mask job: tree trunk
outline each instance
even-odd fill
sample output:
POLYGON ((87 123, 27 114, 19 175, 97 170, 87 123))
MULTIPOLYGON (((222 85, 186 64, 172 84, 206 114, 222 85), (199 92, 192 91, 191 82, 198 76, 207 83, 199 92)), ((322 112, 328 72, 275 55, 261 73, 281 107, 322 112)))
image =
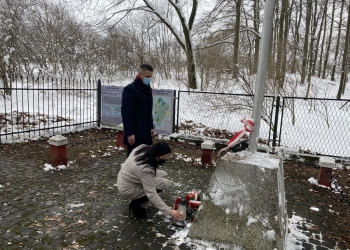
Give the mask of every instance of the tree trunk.
POLYGON ((331 80, 334 81, 335 81, 335 73, 337 61, 338 54, 339 50, 340 38, 342 22, 343 12, 345 1, 342 1, 340 16, 338 30, 337 42, 336 46, 336 50, 334 56, 333 69, 332 67, 331 80))
MULTIPOLYGON (((275 63, 276 53, 276 46, 278 38, 278 30, 279 29, 275 28, 274 29, 272 33, 271 34, 272 38, 271 39, 270 50, 269 61, 268 74, 268 78, 271 79, 276 80, 275 73, 275 67, 276 61, 275 63)), ((276 0, 275 13, 279 13, 279 4, 276 0)), ((277 14, 275 21, 274 27, 276 27, 277 27, 277 25, 279 21, 278 15, 277 14)))
POLYGON ((346 80, 348 64, 347 66, 347 60, 349 52, 350 32, 350 3, 348 6, 348 18, 346 28, 347 26, 345 41, 345 45, 344 49, 342 66, 341 77, 340 83, 337 95, 337 99, 341 99, 341 96, 344 94, 345 90, 346 80))
MULTIPOLYGON (((259 5, 260 1, 258 0, 254 0, 254 6, 253 4, 254 12, 254 22, 253 22, 255 34, 259 34, 259 29, 260 13, 260 9, 259 5)), ((260 44, 260 37, 257 35, 255 36, 254 49, 254 56, 253 69, 253 73, 256 73, 258 68, 258 63, 260 44)))
POLYGON ((186 52, 187 62, 188 80, 188 87, 192 89, 197 89, 196 76, 196 67, 194 53, 192 46, 193 45, 189 45, 187 48, 187 54, 186 52))
POLYGON ((318 76, 319 78, 322 72, 323 55, 324 49, 325 40, 327 28, 327 18, 326 16, 324 21, 323 37, 322 39, 321 50, 319 63, 318 70, 318 76))
POLYGON ((296 60, 298 50, 299 42, 299 29, 301 21, 302 13, 302 0, 300 0, 299 5, 299 7, 300 13, 298 18, 298 10, 296 7, 295 14, 295 23, 294 40, 294 49, 292 66, 291 73, 296 73, 297 63, 297 58, 296 60))
MULTIPOLYGON (((312 72, 312 68, 314 63, 314 55, 315 57, 314 49, 314 45, 316 30, 318 24, 319 16, 317 9, 318 5, 316 0, 315 4, 315 8, 313 20, 313 24, 311 34, 311 40, 309 50, 310 53, 308 67, 307 66, 308 71, 308 75, 307 79, 308 85, 306 95, 305 97, 308 98, 309 93, 310 89, 312 72)), ((320 8, 322 7, 321 5, 320 8)), ((320 11, 319 13, 321 13, 320 11)))
MULTIPOLYGON (((280 37, 284 37, 283 38, 281 50, 281 64, 277 64, 277 65, 281 65, 281 68, 279 74, 279 88, 283 88, 284 84, 285 74, 286 70, 287 52, 287 45, 289 30, 289 0, 283 0, 282 3, 282 8, 281 12, 284 12, 284 30, 283 34, 280 34, 280 37)), ((283 21, 281 20, 280 20, 281 22, 283 21)))
POLYGON ((305 38, 303 52, 302 68, 301 79, 301 84, 303 85, 305 83, 306 71, 308 57, 309 35, 311 18, 312 6, 312 0, 307 0, 307 10, 306 19, 305 38))
POLYGON ((190 16, 188 22, 187 22, 185 17, 179 5, 177 5, 177 1, 174 2, 169 0, 170 5, 174 8, 177 14, 180 21, 183 36, 180 35, 180 31, 166 18, 161 11, 156 8, 149 0, 143 0, 147 6, 166 26, 174 36, 180 45, 183 50, 185 51, 187 60, 188 80, 188 87, 193 89, 197 89, 195 60, 194 49, 192 45, 192 30, 197 10, 198 4, 198 0, 192 0, 192 8, 190 16))
POLYGON ((327 66, 328 62, 329 53, 330 47, 332 40, 333 26, 334 20, 335 8, 335 4, 336 0, 333 0, 332 17, 331 22, 330 26, 331 24, 329 36, 327 47, 327 49, 325 55, 324 67, 323 70, 322 79, 325 79, 327 66))
POLYGON ((277 50, 276 65, 279 65, 274 69, 276 70, 275 73, 277 86, 279 89, 283 88, 283 81, 281 73, 281 69, 280 65, 282 64, 282 58, 283 50, 282 52, 284 29, 284 23, 285 15, 284 4, 286 0, 282 0, 281 7, 279 23, 279 27, 277 39, 277 50))
POLYGON ((236 0, 236 14, 235 25, 234 44, 234 48, 233 59, 234 63, 233 68, 233 78, 237 78, 238 76, 239 70, 238 66, 239 62, 239 45, 240 27, 240 22, 241 8, 241 4, 242 0, 236 0))
POLYGON ((327 16, 327 10, 328 0, 325 0, 324 7, 323 15, 322 16, 322 20, 320 26, 319 32, 318 32, 316 48, 315 56, 313 60, 312 67, 312 75, 315 75, 315 71, 316 67, 317 59, 318 52, 320 40, 323 29, 323 24, 327 16))

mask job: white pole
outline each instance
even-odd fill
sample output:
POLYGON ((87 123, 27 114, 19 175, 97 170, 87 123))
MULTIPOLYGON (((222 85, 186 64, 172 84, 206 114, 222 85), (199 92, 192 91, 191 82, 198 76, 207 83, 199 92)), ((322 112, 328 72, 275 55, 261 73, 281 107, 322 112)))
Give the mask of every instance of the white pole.
POLYGON ((257 77, 257 81, 254 99, 253 113, 254 125, 254 130, 250 133, 249 144, 249 151, 252 153, 256 153, 257 147, 257 141, 259 134, 263 101, 264 99, 264 95, 266 82, 266 76, 270 46, 272 36, 274 11, 275 3, 276 0, 266 0, 262 33, 262 39, 259 56, 258 68, 257 77))

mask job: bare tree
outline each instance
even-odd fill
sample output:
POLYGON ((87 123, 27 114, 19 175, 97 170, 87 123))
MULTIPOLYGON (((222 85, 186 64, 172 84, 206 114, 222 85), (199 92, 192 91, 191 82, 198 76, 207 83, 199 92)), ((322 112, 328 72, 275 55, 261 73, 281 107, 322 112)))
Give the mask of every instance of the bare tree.
POLYGON ((308 76, 307 80, 308 84, 306 94, 306 99, 308 96, 310 91, 311 79, 312 73, 312 69, 315 63, 315 58, 316 56, 314 44, 316 37, 316 32, 318 24, 318 22, 322 16, 323 12, 324 5, 327 1, 322 0, 320 4, 320 9, 319 11, 317 10, 318 4, 319 3, 315 2, 315 8, 313 20, 313 24, 311 32, 311 39, 309 51, 310 51, 308 69, 308 76))
POLYGON ((335 79, 335 73, 337 61, 339 50, 340 39, 341 35, 341 31, 343 15, 343 8, 344 10, 345 1, 342 1, 339 20, 338 26, 338 30, 337 41, 336 48, 334 56, 333 66, 331 76, 331 80, 334 81, 335 79))
MULTIPOLYGON (((320 40, 322 32, 323 30, 325 33, 325 29, 323 29, 324 24, 326 20, 327 14, 327 10, 328 10, 327 6, 328 4, 328 0, 325 0, 324 6, 324 10, 322 13, 322 18, 317 37, 316 50, 314 54, 315 55, 312 59, 312 63, 311 64, 312 66, 311 75, 315 75, 316 65, 317 61, 318 51, 320 43, 320 40)), ((322 47, 323 49, 323 45, 322 43, 322 47)), ((321 14, 321 9, 320 12, 321 14)))
POLYGON ((280 11, 279 28, 277 46, 277 53, 276 64, 280 66, 276 68, 276 79, 278 87, 279 88, 283 88, 284 81, 286 68, 287 47, 287 43, 289 31, 289 15, 288 11, 289 5, 289 0, 282 0, 281 13, 280 11))
POLYGON ((192 33, 193 28, 196 15, 197 14, 198 0, 192 0, 191 3, 180 2, 179 0, 169 0, 159 1, 143 0, 143 5, 137 0, 130 1, 124 0, 119 0, 117 1, 111 1, 110 5, 103 11, 108 15, 106 21, 113 22, 116 24, 132 12, 142 10, 153 14, 167 27, 181 47, 184 50, 187 61, 188 87, 193 89, 197 89, 196 74, 196 69, 194 47, 192 33), (168 18, 168 13, 171 12, 175 14, 177 18, 173 20, 168 18), (187 18, 188 13, 183 10, 185 6, 190 8, 189 15, 187 18))
POLYGON ((336 0, 333 0, 332 15, 330 26, 330 29, 328 42, 327 47, 325 54, 325 58, 322 77, 324 80, 326 76, 326 71, 328 63, 329 54, 330 48, 332 41, 333 29, 335 10, 335 6, 336 0))
POLYGON ((337 99, 340 99, 343 94, 344 94, 345 90, 346 83, 347 77, 348 61, 349 53, 350 33, 350 3, 348 6, 348 18, 346 28, 347 26, 345 40, 345 45, 343 55, 342 67, 340 84, 339 87, 337 95, 337 99))
POLYGON ((236 8, 235 7, 236 13, 235 19, 234 40, 234 45, 233 58, 234 64, 233 73, 233 77, 236 78, 238 77, 238 69, 239 51, 239 46, 240 30, 240 26, 241 10, 241 6, 242 0, 235 0, 236 8))
POLYGON ((307 4, 306 23, 305 34, 303 52, 302 66, 301 79, 301 84, 304 85, 305 81, 307 65, 308 60, 308 56, 309 50, 308 52, 309 45, 309 41, 310 27, 312 12, 312 0, 307 0, 307 4))

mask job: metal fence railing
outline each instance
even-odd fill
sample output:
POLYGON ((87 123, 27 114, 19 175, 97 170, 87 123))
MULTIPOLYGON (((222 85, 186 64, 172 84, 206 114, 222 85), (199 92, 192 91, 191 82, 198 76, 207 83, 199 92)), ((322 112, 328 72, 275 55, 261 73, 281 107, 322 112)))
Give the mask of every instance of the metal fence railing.
POLYGON ((47 136, 60 132, 62 133, 86 128, 95 127, 98 120, 97 113, 97 83, 93 81, 72 80, 40 78, 38 81, 33 79, 15 79, 9 82, 10 88, 0 87, 0 124, 0 143, 15 141, 36 137, 47 136), (12 92, 8 93, 9 89, 12 92))
MULTIPOLYGON (((0 85, 0 143, 8 142, 74 131, 99 126, 101 117, 101 81, 63 80, 41 78, 38 82, 31 79, 16 79, 10 82, 10 88, 6 88, 0 85), (10 89, 11 93, 3 94, 10 89)), ((350 100, 344 100, 313 98, 283 97, 265 96, 262 111, 262 121, 260 127, 259 137, 272 146, 276 141, 279 146, 325 155, 340 157, 350 157, 350 141, 348 137, 350 130, 350 100), (279 99, 283 99, 279 110, 279 99)), ((185 91, 178 91, 175 111, 175 127, 177 131, 207 137, 214 137, 218 135, 212 132, 226 130, 226 134, 233 133, 243 128, 241 118, 250 118, 252 114, 254 95, 185 91)))
POLYGON ((282 114, 280 118, 279 145, 289 146, 288 147, 325 155, 343 157, 350 157, 350 142, 349 138, 350 130, 350 100, 324 99, 316 98, 283 97, 282 114))

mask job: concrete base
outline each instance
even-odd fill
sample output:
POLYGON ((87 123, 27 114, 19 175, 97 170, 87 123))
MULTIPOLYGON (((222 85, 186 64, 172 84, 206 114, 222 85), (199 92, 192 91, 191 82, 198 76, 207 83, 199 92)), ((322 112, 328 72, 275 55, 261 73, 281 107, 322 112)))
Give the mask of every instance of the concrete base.
POLYGON ((227 153, 219 162, 216 170, 211 179, 207 192, 202 201, 203 207, 197 214, 188 235, 192 239, 197 239, 232 246, 238 246, 242 249, 258 250, 265 249, 276 249, 281 250, 285 248, 286 240, 287 218, 284 189, 283 166, 283 162, 281 158, 260 153, 252 155, 247 152, 241 152, 239 153, 227 153))

